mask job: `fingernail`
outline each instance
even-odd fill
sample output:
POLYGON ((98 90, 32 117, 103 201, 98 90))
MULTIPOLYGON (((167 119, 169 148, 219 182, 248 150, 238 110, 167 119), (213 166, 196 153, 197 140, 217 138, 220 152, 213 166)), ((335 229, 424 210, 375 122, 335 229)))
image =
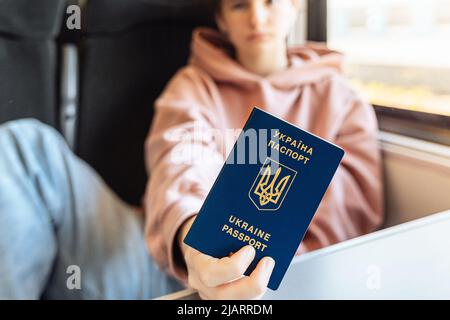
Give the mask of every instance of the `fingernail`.
POLYGON ((266 257, 264 262, 264 266, 267 270, 268 269, 272 270, 274 268, 275 264, 275 263, 274 259, 270 257, 266 257))
POLYGON ((248 259, 249 258, 253 257, 254 253, 254 248, 252 246, 248 246, 245 250, 245 255, 248 259))

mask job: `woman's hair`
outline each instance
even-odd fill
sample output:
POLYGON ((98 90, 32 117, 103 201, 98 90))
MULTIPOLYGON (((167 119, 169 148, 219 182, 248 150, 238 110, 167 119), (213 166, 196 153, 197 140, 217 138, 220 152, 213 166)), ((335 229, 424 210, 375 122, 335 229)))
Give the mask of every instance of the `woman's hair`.
POLYGON ((222 0, 205 0, 205 1, 207 4, 209 11, 212 15, 214 18, 214 15, 218 13, 220 11, 221 1, 222 0))
POLYGON ((203 7, 204 11, 206 8, 206 12, 205 12, 208 17, 208 24, 212 27, 218 29, 218 25, 217 27, 215 16, 220 12, 221 2, 221 0, 200 0, 199 4, 203 7))

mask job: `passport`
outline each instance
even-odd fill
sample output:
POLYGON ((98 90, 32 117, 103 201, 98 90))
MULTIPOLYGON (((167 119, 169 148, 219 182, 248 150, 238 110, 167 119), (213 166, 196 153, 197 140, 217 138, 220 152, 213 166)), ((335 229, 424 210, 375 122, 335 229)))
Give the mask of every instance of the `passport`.
POLYGON ((277 290, 339 165, 344 154, 343 149, 317 136, 264 111, 255 106, 208 194, 193 224, 185 238, 184 243, 205 254, 218 258, 225 257, 246 245, 251 245, 255 248, 256 256, 244 274, 249 275, 263 257, 270 256, 276 261, 268 285, 270 289, 277 290))

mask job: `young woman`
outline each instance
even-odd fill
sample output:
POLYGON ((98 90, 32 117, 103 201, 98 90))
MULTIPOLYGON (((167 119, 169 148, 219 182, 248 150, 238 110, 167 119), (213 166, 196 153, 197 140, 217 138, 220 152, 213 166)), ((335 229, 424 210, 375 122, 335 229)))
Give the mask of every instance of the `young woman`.
POLYGON ((251 246, 246 246, 230 257, 215 259, 186 246, 182 242, 220 169, 221 164, 207 159, 225 159, 222 136, 230 129, 242 127, 253 107, 257 106, 304 129, 335 143, 345 149, 346 154, 297 253, 313 250, 375 230, 382 222, 382 187, 380 169, 380 156, 377 143, 377 125, 373 110, 349 86, 341 74, 341 55, 320 46, 310 45, 287 49, 287 36, 298 14, 299 4, 297 0, 223 0, 215 1, 215 16, 219 31, 203 28, 194 30, 189 64, 176 74, 156 103, 156 114, 146 146, 148 167, 151 174, 146 195, 146 237, 148 246, 158 263, 178 278, 199 291, 200 297, 208 299, 259 298, 264 292, 275 262, 270 257, 264 258, 249 277, 242 276, 256 254, 251 246), (218 131, 222 133, 216 139, 201 138, 218 131), (191 154, 187 161, 182 155, 191 154))
POLYGON ((339 145, 346 150, 346 154, 322 202, 298 252, 305 252, 369 232, 377 228, 382 220, 382 193, 376 121, 373 110, 350 89, 340 74, 340 55, 321 47, 309 46, 287 49, 286 37, 297 16, 298 4, 295 0, 224 0, 216 3, 215 15, 220 31, 198 28, 193 34, 190 63, 175 76, 156 103, 156 114, 147 143, 147 163, 150 175, 145 198, 146 232, 144 236, 144 220, 137 210, 120 201, 93 170, 70 151, 63 139, 55 130, 34 120, 13 121, 0 126, 0 298, 32 298, 132 299, 156 297, 183 287, 158 269, 163 269, 197 290, 202 298, 259 298, 264 292, 275 262, 269 257, 262 259, 250 277, 241 276, 255 255, 253 247, 244 247, 230 257, 215 259, 182 245, 182 241, 216 177, 228 150, 222 146, 228 129, 241 129, 253 106, 257 106, 339 145), (208 139, 212 132, 218 132, 219 139, 208 139), (188 160, 185 151, 193 156, 188 160))

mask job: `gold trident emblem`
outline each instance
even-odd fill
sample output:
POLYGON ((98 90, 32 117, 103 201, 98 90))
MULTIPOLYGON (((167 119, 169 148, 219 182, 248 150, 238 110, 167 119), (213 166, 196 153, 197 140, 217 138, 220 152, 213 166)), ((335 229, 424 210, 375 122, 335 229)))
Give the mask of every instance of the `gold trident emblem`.
POLYGON ((271 169, 269 164, 264 171, 255 189, 254 193, 259 196, 259 202, 261 206, 267 205, 270 202, 277 204, 281 195, 287 184, 290 178, 290 175, 283 177, 275 187, 275 182, 277 181, 279 176, 282 169, 281 167, 278 168, 271 182, 269 184, 269 180, 271 175, 271 169))

